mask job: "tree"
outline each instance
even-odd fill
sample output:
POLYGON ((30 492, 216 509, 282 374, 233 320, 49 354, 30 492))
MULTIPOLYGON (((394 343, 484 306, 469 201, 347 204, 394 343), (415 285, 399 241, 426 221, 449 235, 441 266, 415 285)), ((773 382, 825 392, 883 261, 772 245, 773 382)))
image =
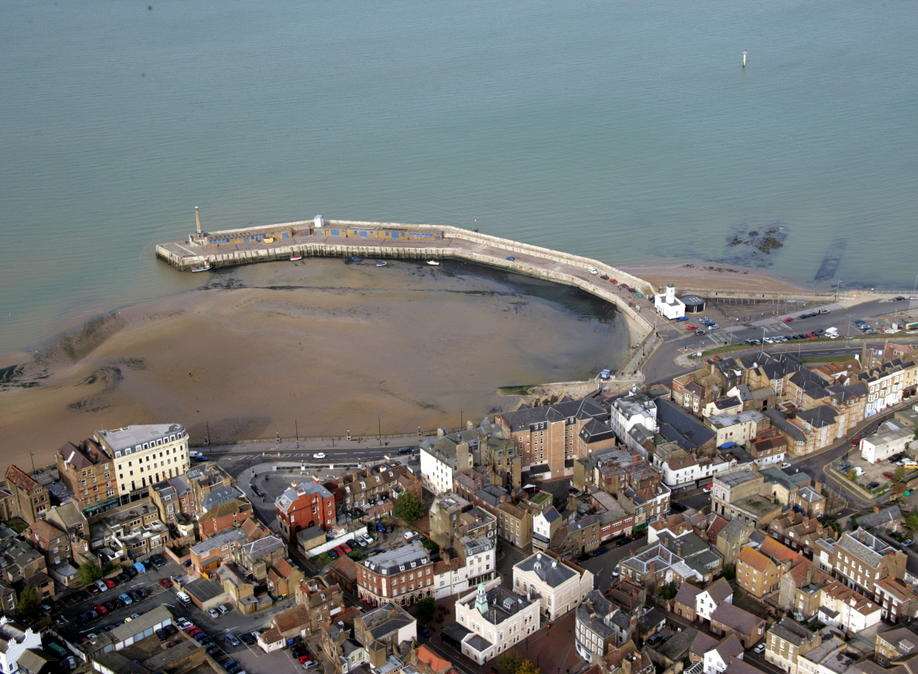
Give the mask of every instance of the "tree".
POLYGON ((414 522, 421 518, 425 511, 423 502, 413 494, 409 492, 405 492, 396 499, 393 511, 396 517, 409 524, 414 522))
POLYGON ((673 599, 676 595, 678 590, 677 586, 675 582, 670 582, 659 587, 658 592, 659 596, 663 599, 667 601, 673 599))
POLYGON ((908 529, 913 532, 918 531, 918 512, 913 512, 908 514, 905 518, 905 524, 908 529))
POLYGON ((520 663, 516 670, 514 674, 541 674, 541 670, 537 666, 537 665, 530 660, 525 660, 520 663))
POLYGON ((78 579, 81 585, 87 585, 102 578, 103 574, 102 570, 98 565, 91 562, 85 562, 79 566, 77 574, 78 579))
POLYGON ((40 602, 40 598, 36 589, 34 586, 26 586, 19 594, 16 605, 17 611, 20 615, 27 616, 33 616, 36 612, 40 602))
POLYGON ((506 654, 498 660, 496 667, 499 674, 541 674, 541 670, 533 661, 510 654, 506 654))
POLYGON ((416 603, 415 608, 416 617, 419 623, 426 626, 432 622, 437 608, 436 602, 432 598, 428 597, 422 599, 416 603))

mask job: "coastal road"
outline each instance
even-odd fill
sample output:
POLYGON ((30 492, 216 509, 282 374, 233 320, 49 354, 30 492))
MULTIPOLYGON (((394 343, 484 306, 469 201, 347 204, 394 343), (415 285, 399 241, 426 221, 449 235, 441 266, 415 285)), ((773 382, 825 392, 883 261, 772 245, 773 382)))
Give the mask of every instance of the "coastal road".
MULTIPOLYGON (((790 325, 781 321, 787 314, 750 324, 719 329, 708 335, 682 334, 673 337, 674 329, 683 329, 684 323, 671 323, 670 335, 645 364, 644 368, 645 380, 649 383, 667 382, 675 376, 689 371, 695 367, 680 366, 675 361, 678 356, 686 352, 702 352, 717 345, 743 342, 748 339, 797 334, 835 326, 843 336, 851 335, 858 336, 863 333, 853 325, 853 320, 862 319, 871 322, 879 318, 892 318, 900 314, 907 315, 918 309, 918 300, 905 299, 901 301, 874 300, 846 307, 835 308, 829 313, 803 319, 795 319, 790 325)), ((799 352, 813 353, 823 349, 827 353, 840 353, 853 347, 859 351, 864 340, 850 341, 841 338, 835 342, 810 342, 802 340, 789 342, 767 348, 768 352, 799 352)), ((887 336, 877 333, 868 343, 881 345, 887 336)), ((735 352, 741 353, 762 351, 761 347, 750 346, 749 350, 735 352)), ((914 336, 908 342, 918 342, 918 336, 914 336)))

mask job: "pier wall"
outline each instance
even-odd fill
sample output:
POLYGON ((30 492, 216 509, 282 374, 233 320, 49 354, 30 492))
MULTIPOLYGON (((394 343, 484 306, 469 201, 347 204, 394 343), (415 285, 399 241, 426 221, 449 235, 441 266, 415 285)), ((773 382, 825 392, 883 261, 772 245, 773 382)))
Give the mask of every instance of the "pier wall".
MULTIPOLYGON (((351 256, 411 260, 458 260, 500 269, 574 287, 614 305, 627 319, 632 351, 623 372, 634 372, 652 351, 656 340, 651 319, 641 314, 639 306, 615 286, 588 271, 591 267, 650 296, 654 289, 648 282, 597 260, 447 225, 412 224, 342 220, 329 220, 324 228, 351 227, 431 233, 434 237, 397 243, 379 239, 328 239, 247 244, 244 248, 222 251, 223 246, 191 242, 176 242, 156 245, 155 255, 180 270, 190 271, 192 267, 206 263, 217 268, 273 261, 286 261, 295 253, 306 257, 344 257, 351 256)), ((312 228, 311 220, 211 232, 208 237, 224 238, 247 234, 312 228)), ((644 307, 645 314, 653 311, 648 305, 644 307)))

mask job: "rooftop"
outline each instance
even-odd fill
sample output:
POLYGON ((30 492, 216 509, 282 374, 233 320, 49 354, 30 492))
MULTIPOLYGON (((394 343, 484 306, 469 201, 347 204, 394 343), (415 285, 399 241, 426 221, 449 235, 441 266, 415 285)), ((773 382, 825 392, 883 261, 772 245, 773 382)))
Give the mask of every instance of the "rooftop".
POLYGON ((325 487, 314 480, 304 480, 295 486, 288 487, 275 501, 275 506, 282 512, 288 512, 293 503, 301 496, 306 495, 315 495, 322 498, 331 498, 332 494, 325 487))
POLYGON ((383 575, 389 575, 420 567, 430 563, 429 553, 419 541, 412 542, 383 552, 367 558, 363 563, 370 570, 383 575))
POLYGON ((172 441, 186 437, 187 433, 182 425, 173 423, 167 424, 133 425, 111 430, 98 430, 95 435, 101 440, 103 444, 113 451, 118 452, 128 449, 136 451, 143 449, 143 445, 161 440, 172 441))
MULTIPOLYGON (((509 618, 538 600, 538 598, 530 599, 501 586, 497 586, 486 592, 488 609, 484 617, 490 623, 496 625, 509 618)), ((474 609, 476 605, 477 592, 472 592, 459 599, 462 603, 474 609)))
POLYGON ((542 553, 535 553, 517 563, 513 569, 535 574, 541 581, 552 587, 557 587, 578 574, 573 569, 542 553))

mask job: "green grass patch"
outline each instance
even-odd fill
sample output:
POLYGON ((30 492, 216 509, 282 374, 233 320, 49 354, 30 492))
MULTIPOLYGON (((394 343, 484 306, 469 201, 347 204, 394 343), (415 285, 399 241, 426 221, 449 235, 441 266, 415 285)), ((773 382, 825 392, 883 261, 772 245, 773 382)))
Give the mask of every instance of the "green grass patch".
POLYGON ((512 385, 508 386, 503 386, 498 388, 498 392, 502 395, 511 395, 522 396, 529 395, 532 391, 535 385, 512 385))

